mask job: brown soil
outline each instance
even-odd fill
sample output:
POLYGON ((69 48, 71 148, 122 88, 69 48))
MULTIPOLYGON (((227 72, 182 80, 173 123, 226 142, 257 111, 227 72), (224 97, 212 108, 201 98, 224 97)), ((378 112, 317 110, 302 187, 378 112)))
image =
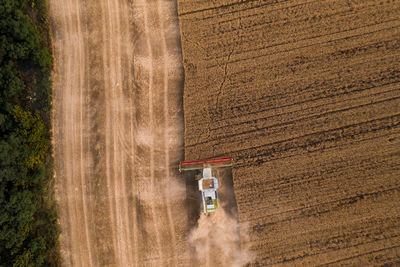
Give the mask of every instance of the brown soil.
POLYGON ((400 3, 396 1, 343 1, 299 1, 180 1, 178 5, 185 72, 184 110, 185 116, 185 155, 187 160, 220 156, 234 157, 233 178, 240 225, 249 224, 249 241, 242 240, 242 246, 249 246, 256 257, 251 266, 282 265, 344 265, 359 266, 400 264, 400 3))
POLYGON ((186 240, 193 223, 188 216, 191 205, 186 200, 190 195, 185 193, 185 182, 177 173, 178 162, 183 158, 182 71, 176 3, 170 1, 118 0, 70 0, 62 1, 50 0, 50 12, 55 55, 53 128, 56 180, 56 194, 62 232, 60 240, 64 266, 190 266, 195 259, 186 240))

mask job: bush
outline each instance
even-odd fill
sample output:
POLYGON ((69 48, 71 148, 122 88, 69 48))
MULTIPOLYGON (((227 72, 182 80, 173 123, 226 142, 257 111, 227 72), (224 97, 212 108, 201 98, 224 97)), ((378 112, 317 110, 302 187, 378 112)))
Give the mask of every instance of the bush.
POLYGON ((59 231, 55 206, 51 196, 47 189, 51 183, 52 171, 50 147, 50 104, 51 90, 50 69, 52 65, 52 58, 48 51, 42 38, 43 34, 43 29, 47 30, 47 10, 45 0, 2 0, 0 4, 0 266, 56 266, 60 264, 58 249, 58 239, 59 231))

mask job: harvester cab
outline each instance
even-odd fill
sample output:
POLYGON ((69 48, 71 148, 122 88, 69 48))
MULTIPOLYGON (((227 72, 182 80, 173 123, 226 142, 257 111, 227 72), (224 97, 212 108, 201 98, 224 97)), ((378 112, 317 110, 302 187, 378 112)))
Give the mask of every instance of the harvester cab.
POLYGON ((206 213, 215 211, 218 207, 218 197, 217 193, 218 185, 218 180, 213 173, 213 169, 224 167, 228 167, 232 166, 232 162, 231 158, 219 158, 215 159, 206 160, 188 161, 184 161, 180 162, 179 167, 179 172, 185 171, 189 171, 198 170, 202 171, 201 175, 198 178, 198 186, 201 193, 202 200, 203 206, 203 212, 206 213))

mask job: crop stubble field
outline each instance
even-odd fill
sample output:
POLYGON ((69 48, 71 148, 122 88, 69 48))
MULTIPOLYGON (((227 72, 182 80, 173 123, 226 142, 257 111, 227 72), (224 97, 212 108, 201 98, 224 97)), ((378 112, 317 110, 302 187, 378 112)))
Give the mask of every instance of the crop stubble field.
POLYGON ((177 166, 183 155, 182 85, 183 81, 176 5, 175 1, 81 0, 49 1, 55 63, 53 102, 53 140, 55 161, 56 195, 61 228, 60 245, 64 266, 189 266, 196 263, 186 239, 190 229, 184 181, 177 173, 177 166))
POLYGON ((185 159, 232 156, 235 162, 233 170, 234 190, 237 202, 239 222, 249 226, 249 242, 242 241, 256 254, 251 266, 280 265, 339 265, 400 264, 400 5, 400 1, 298 1, 178 1, 178 6, 185 73, 184 107, 185 125, 185 159))

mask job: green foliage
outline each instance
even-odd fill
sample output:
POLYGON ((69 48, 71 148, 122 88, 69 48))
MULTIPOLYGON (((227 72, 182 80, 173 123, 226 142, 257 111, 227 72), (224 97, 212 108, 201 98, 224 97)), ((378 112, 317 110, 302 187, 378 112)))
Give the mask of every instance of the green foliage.
POLYGON ((34 57, 35 63, 41 67, 42 71, 45 71, 49 69, 52 64, 52 58, 49 53, 48 54, 47 48, 43 48, 36 51, 35 52, 34 57))
MULTIPOLYGON (((0 62, 12 60, 24 63, 33 59, 33 63, 41 67, 43 72, 47 71, 51 65, 52 60, 47 48, 42 46, 41 38, 35 24, 33 24, 31 19, 18 8, 26 7, 26 3, 23 1, 15 1, 20 3, 15 5, 14 1, 9 0, 0 4, 0 62), (15 8, 9 8, 13 6, 15 8)), ((42 10, 39 14, 45 14, 45 2, 41 1, 34 1, 33 3, 38 2, 42 10)))
POLYGON ((57 246, 59 231, 55 206, 51 196, 47 189, 51 183, 52 173, 50 146, 49 118, 51 90, 50 71, 52 64, 52 58, 45 46, 46 42, 41 38, 47 35, 47 15, 46 0, 0 0, 0 266, 59 266, 60 262, 57 246))
POLYGON ((20 106, 16 105, 13 110, 13 115, 17 125, 16 131, 26 139, 28 143, 29 150, 33 152, 28 158, 25 163, 29 169, 38 169, 43 164, 43 160, 45 156, 48 149, 47 129, 43 121, 37 112, 34 116, 30 111, 24 111, 20 106))
POLYGON ((4 62, 4 64, 1 64, 0 75, 0 88, 2 88, 1 94, 2 100, 18 98, 18 97, 25 88, 25 85, 23 81, 18 77, 17 76, 17 72, 15 69, 14 64, 12 61, 4 62))
POLYGON ((45 241, 41 238, 36 238, 32 240, 28 243, 28 244, 24 251, 16 257, 15 261, 12 266, 15 267, 30 267, 39 266, 43 265, 44 261, 44 257, 41 255, 43 251, 45 251, 46 247, 45 246, 45 241), (42 256, 36 257, 34 256, 38 254, 42 256))
POLYGON ((31 23, 30 19, 19 10, 16 10, 10 14, 7 18, 0 21, 0 31, 2 34, 0 41, 0 50, 4 56, 9 59, 19 60, 20 59, 28 59, 32 56, 36 49, 40 48, 40 38, 37 31, 36 27, 31 23))
POLYGON ((16 259, 14 265, 13 263, 13 267, 34 267, 33 263, 31 263, 31 259, 32 257, 30 250, 27 250, 22 253, 23 254, 18 255, 16 259))
POLYGON ((46 0, 31 0, 30 6, 38 11, 38 17, 40 22, 44 24, 47 24, 48 22, 48 14, 47 9, 46 0))

